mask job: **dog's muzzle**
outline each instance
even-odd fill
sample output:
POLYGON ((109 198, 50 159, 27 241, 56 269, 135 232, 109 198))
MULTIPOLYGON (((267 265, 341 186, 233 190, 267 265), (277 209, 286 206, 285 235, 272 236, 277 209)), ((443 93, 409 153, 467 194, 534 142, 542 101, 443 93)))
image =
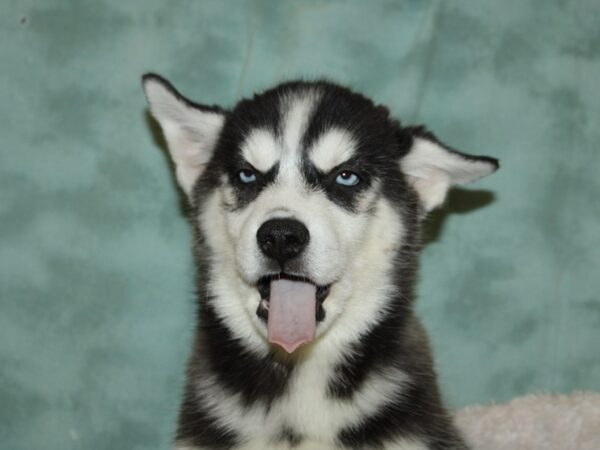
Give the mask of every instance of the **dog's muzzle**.
POLYGON ((264 222, 257 231, 257 243, 262 253, 272 261, 278 264, 280 273, 263 277, 256 286, 261 294, 261 300, 256 314, 267 321, 268 335, 269 341, 280 346, 290 354, 302 345, 314 339, 317 320, 324 319, 323 301, 329 291, 329 287, 321 287, 300 274, 286 273, 286 266, 295 258, 299 257, 306 248, 310 238, 309 229, 301 222, 292 218, 275 218, 264 222))

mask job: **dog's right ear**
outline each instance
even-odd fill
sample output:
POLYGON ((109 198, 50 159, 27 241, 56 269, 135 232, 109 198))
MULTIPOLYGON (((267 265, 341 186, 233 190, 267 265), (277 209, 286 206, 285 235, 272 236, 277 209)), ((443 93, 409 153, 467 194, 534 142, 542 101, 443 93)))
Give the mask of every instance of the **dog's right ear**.
POLYGON ((142 79, 145 95, 149 104, 151 114, 159 123, 166 139, 171 157, 176 167, 176 175, 179 183, 186 195, 190 198, 193 187, 211 158, 225 120, 225 113, 218 108, 205 106, 194 103, 182 96, 173 86, 170 82, 156 74, 145 74, 142 79))

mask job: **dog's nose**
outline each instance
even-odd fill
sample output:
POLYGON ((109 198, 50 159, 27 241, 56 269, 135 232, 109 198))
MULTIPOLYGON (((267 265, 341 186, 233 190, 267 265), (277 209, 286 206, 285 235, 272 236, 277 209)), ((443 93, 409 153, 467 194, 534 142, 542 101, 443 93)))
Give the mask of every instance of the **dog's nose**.
POLYGON ((257 232, 257 236, 258 246, 265 255, 277 261, 282 269, 285 262, 299 255, 305 248, 309 240, 309 231, 303 223, 297 220, 288 218, 280 218, 266 221, 260 227, 257 232))

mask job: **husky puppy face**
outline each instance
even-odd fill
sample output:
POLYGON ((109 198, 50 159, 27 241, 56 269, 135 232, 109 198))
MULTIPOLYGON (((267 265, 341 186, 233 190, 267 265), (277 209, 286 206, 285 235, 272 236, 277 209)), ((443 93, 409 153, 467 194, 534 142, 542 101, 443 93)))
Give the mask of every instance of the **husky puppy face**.
POLYGON ((416 227, 415 219, 442 202, 451 184, 468 182, 491 173, 497 167, 493 159, 466 157, 445 147, 421 128, 403 128, 388 116, 388 110, 351 91, 326 82, 291 82, 239 103, 232 111, 198 105, 183 98, 166 80, 150 74, 143 81, 152 112, 164 130, 176 168, 179 183, 195 208, 198 226, 212 256, 212 288, 224 295, 215 307, 236 333, 257 347, 264 347, 263 337, 291 353, 301 345, 318 338, 339 320, 355 324, 342 334, 355 334, 378 318, 387 306, 376 301, 386 295, 373 295, 390 287, 390 273, 407 227, 416 227))
POLYGON ((498 165, 493 158, 468 156, 450 149, 422 127, 405 127, 390 117, 387 109, 348 89, 324 81, 286 83, 237 104, 232 109, 196 104, 183 97, 165 79, 153 74, 144 76, 144 87, 151 111, 162 127, 176 171, 177 181, 190 202, 195 233, 194 249, 198 267, 199 326, 188 370, 188 381, 177 434, 180 448, 270 450, 295 449, 466 449, 440 401, 426 337, 412 310, 412 293, 420 243, 420 219, 442 203, 451 185, 470 182, 494 172, 498 165))

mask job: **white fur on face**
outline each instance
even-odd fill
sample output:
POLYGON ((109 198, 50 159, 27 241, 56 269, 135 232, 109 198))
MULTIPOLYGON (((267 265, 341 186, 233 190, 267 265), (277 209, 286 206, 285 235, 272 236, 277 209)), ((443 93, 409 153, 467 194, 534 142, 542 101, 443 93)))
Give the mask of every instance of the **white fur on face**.
POLYGON ((242 154, 246 161, 258 170, 264 173, 268 172, 276 163, 279 159, 280 155, 279 146, 275 136, 270 131, 263 129, 255 129, 250 132, 241 146, 242 154))
POLYGON ((310 158, 312 162, 321 172, 326 173, 352 157, 356 146, 355 140, 349 131, 338 128, 332 128, 326 132, 314 143, 309 151, 310 158))

